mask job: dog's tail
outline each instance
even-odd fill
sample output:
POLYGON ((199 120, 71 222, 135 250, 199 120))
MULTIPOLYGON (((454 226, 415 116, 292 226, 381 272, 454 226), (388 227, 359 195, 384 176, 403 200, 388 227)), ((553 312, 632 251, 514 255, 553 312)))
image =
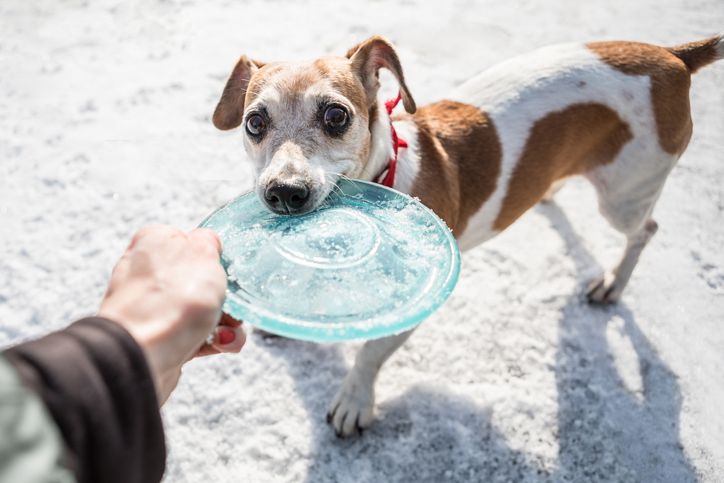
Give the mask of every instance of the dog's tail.
POLYGON ((673 47, 667 49, 685 63, 691 73, 695 72, 701 68, 711 63, 724 58, 724 32, 722 34, 698 41, 688 43, 673 47))

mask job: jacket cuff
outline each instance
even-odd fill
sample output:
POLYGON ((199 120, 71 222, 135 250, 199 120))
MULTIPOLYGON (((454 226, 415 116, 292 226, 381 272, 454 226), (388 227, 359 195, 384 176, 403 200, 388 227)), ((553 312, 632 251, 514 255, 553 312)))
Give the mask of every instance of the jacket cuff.
POLYGON ((71 467, 75 472, 79 482, 123 483, 160 481, 164 472, 166 452, 163 429, 154 382, 142 349, 125 329, 110 320, 98 317, 90 317, 76 322, 67 328, 35 341, 24 343, 7 350, 4 355, 16 368, 22 380, 41 397, 56 422, 65 441, 71 467))

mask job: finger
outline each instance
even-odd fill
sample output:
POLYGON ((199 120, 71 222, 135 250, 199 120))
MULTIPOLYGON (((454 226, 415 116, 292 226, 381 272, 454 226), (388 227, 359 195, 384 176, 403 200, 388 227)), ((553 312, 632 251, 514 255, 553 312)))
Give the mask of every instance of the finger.
POLYGON ((229 352, 231 353, 240 351, 245 343, 246 339, 246 335, 242 327, 236 327, 234 328, 226 326, 219 326, 216 330, 214 341, 212 345, 221 352, 229 352))
POLYGON ((210 250, 210 252, 214 257, 218 257, 221 253, 222 245, 220 238, 214 231, 206 228, 198 228, 191 231, 188 237, 190 242, 196 246, 203 247, 203 250, 210 250))
POLYGON ((207 356, 221 353, 220 351, 213 346, 212 345, 204 344, 197 352, 193 357, 194 358, 203 357, 207 356))
POLYGON ((228 314, 224 312, 222 312, 221 318, 219 322, 219 325, 223 325, 234 328, 239 327, 242 325, 243 321, 238 320, 234 318, 228 314))
POLYGON ((246 340, 246 335, 242 327, 238 327, 234 328, 225 326, 219 326, 215 331, 212 344, 205 344, 200 348, 195 357, 201 357, 221 353, 238 353, 242 348, 246 340))
MULTIPOLYGON (((241 321, 235 319, 222 311, 221 317, 218 323, 218 327, 215 330, 211 339, 211 344, 205 343, 193 357, 201 357, 220 353, 224 351, 218 349, 214 344, 219 343, 219 336, 217 332, 220 326, 230 327, 233 329, 241 327, 242 323, 241 321)), ((244 343, 247 335, 243 332, 243 337, 244 343)), ((234 338, 236 341, 236 333, 234 333, 234 338)))

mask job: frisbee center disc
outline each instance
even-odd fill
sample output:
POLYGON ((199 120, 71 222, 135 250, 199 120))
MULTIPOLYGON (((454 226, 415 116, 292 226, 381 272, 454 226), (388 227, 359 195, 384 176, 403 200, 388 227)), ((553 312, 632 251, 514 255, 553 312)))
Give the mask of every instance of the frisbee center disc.
POLYGON ((323 268, 335 268, 351 266, 360 263, 375 253, 380 243, 378 229, 361 215, 350 209, 331 207, 314 214, 304 215, 293 220, 285 218, 279 220, 279 224, 272 233, 272 240, 277 251, 285 258, 295 263, 323 268))

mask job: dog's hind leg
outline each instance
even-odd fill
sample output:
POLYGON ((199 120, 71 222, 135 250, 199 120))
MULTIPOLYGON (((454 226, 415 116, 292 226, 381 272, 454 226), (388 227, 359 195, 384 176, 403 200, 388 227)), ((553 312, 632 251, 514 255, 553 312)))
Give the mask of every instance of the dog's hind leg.
POLYGON ((658 225, 651 217, 654 206, 659 197, 667 176, 679 156, 660 156, 650 163, 637 163, 636 170, 625 160, 616 161, 620 164, 587 176, 597 189, 600 212, 615 229, 626 235, 627 239, 623 255, 619 263, 612 269, 590 283, 587 292, 588 302, 602 304, 618 302, 628 282, 643 250, 658 229, 658 225))
POLYGON ((643 250, 658 229, 657 223, 652 219, 648 219, 639 230, 627 236, 626 246, 621 260, 616 267, 591 283, 588 288, 587 297, 589 302, 602 304, 611 303, 618 301, 629 280, 643 250))
POLYGON ((379 371, 384 363, 409 337, 414 329, 407 332, 385 338, 368 341, 362 346, 356 357, 354 365, 345 378, 330 407, 327 416, 327 421, 333 425, 338 437, 347 437, 369 426, 373 422, 375 397, 374 386, 379 371))

